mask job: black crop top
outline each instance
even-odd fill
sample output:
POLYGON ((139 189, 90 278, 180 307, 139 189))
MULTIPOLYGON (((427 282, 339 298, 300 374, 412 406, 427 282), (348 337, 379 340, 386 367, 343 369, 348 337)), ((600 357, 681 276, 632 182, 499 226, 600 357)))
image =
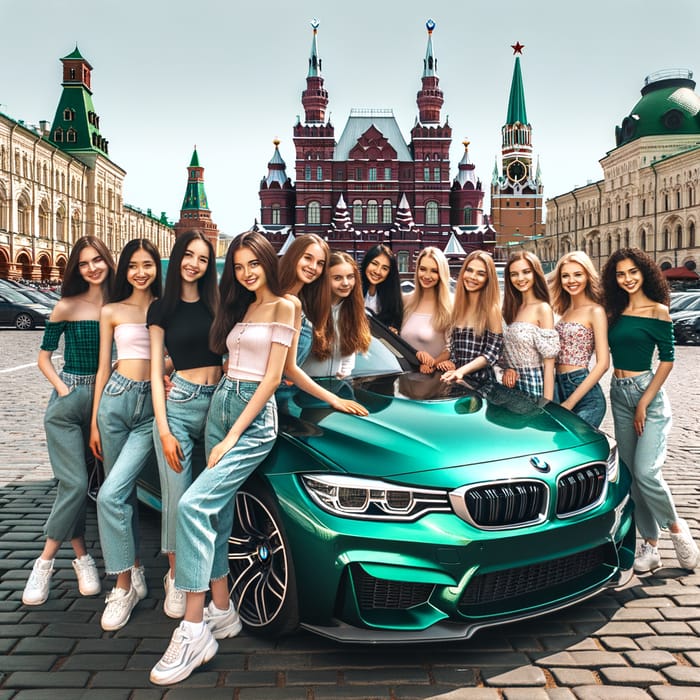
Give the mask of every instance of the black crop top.
POLYGON ((222 365, 222 357, 212 352, 209 348, 209 332, 213 318, 201 300, 190 302, 179 301, 172 316, 166 319, 162 315, 163 305, 161 300, 156 300, 150 305, 147 316, 147 326, 156 325, 164 329, 165 345, 176 370, 184 370, 202 367, 217 366, 222 365))

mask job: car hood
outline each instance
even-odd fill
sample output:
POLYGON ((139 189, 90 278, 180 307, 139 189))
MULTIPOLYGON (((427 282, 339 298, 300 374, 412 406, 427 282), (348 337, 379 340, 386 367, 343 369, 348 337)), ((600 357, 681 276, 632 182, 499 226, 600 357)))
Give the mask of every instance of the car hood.
POLYGON ((335 393, 351 395, 370 411, 366 418, 335 412, 304 393, 296 394, 281 411, 281 430, 289 439, 300 442, 334 465, 354 474, 383 478, 411 475, 413 482, 419 473, 461 466, 535 456, 597 443, 597 448, 592 450, 591 459, 606 459, 608 443, 600 432, 556 404, 534 399, 498 384, 475 388, 462 385, 441 385, 438 378, 423 378, 419 375, 405 374, 357 380, 351 383, 326 382, 326 386, 335 393))

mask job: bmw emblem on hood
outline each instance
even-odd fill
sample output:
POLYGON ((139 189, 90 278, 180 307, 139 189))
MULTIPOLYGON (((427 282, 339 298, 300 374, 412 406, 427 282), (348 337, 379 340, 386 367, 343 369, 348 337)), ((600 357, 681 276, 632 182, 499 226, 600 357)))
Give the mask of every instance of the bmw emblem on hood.
POLYGON ((530 457, 530 464, 537 470, 544 473, 551 471, 550 470, 550 466, 547 462, 543 461, 537 456, 530 457))

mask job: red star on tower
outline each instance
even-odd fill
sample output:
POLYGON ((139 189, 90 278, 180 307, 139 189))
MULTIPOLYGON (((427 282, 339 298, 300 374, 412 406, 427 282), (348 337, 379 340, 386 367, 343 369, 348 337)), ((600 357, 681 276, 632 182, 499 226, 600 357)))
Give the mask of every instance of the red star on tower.
POLYGON ((522 50, 524 47, 518 40, 515 45, 510 45, 514 52, 514 56, 518 54, 522 55, 522 50))

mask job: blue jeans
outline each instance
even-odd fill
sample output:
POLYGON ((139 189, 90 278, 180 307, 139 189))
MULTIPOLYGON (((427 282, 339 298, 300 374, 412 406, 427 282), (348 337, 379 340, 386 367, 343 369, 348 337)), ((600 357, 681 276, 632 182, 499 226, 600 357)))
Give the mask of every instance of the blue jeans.
POLYGON ((658 392, 647 408, 645 427, 642 436, 637 436, 633 424, 635 409, 642 395, 653 379, 652 371, 626 378, 611 377, 610 398, 620 457, 630 470, 632 477, 631 495, 635 504, 635 519, 640 535, 645 539, 654 540, 658 538, 660 528, 666 528, 678 519, 670 490, 662 475, 662 467, 665 460, 667 439, 671 426, 671 415, 670 404, 663 388, 658 392))
POLYGON ((89 438, 95 375, 76 375, 63 372, 59 375, 70 390, 69 394, 62 397, 54 390, 51 395, 44 418, 48 453, 54 476, 57 480, 56 498, 44 529, 45 537, 62 542, 84 536, 88 478, 86 455, 89 438))
MULTIPOLYGON (((228 574, 228 541, 234 518, 235 496, 240 487, 265 458, 273 447, 277 433, 277 413, 275 400, 272 396, 265 406, 248 427, 233 448, 226 453, 214 467, 204 469, 181 498, 178 507, 177 535, 177 552, 175 582, 177 588, 191 592, 202 592, 208 590, 210 581, 222 578, 228 574)), ((230 379, 223 377, 212 398, 206 429, 206 442, 207 456, 215 445, 222 441, 258 387, 257 383, 230 379)))
POLYGON ((150 381, 139 382, 131 380, 114 371, 105 387, 99 405, 97 419, 101 440, 106 478, 99 491, 97 502, 98 525, 106 572, 110 574, 117 574, 127 570, 133 565, 137 557, 139 537, 138 528, 138 512, 135 486, 138 475, 154 455, 152 424, 153 416, 150 381))
MULTIPOLYGON (((595 384, 578 402, 572 410, 584 420, 594 427, 599 427, 605 415, 606 409, 605 397, 599 384, 595 384)), ((557 403, 561 403, 568 398, 589 375, 588 369, 579 369, 564 373, 556 373, 555 378, 555 388, 554 399, 557 403)))
POLYGON ((161 536, 161 547, 163 552, 171 553, 176 551, 177 506, 181 497, 192 483, 193 476, 197 475, 205 465, 204 459, 204 439, 207 415, 216 385, 202 385, 188 382, 176 372, 171 376, 172 386, 166 401, 166 410, 168 425, 172 434, 179 442, 183 455, 180 461, 182 468, 181 472, 174 471, 168 464, 165 458, 157 424, 153 420, 153 439, 160 479, 162 503, 161 536))
MULTIPOLYGON (((297 366, 301 367, 310 354, 313 340, 313 326, 302 312, 302 317, 297 346, 296 361, 297 366)), ((276 402, 281 405, 292 397, 298 392, 298 388, 283 381, 275 393, 276 402)))

